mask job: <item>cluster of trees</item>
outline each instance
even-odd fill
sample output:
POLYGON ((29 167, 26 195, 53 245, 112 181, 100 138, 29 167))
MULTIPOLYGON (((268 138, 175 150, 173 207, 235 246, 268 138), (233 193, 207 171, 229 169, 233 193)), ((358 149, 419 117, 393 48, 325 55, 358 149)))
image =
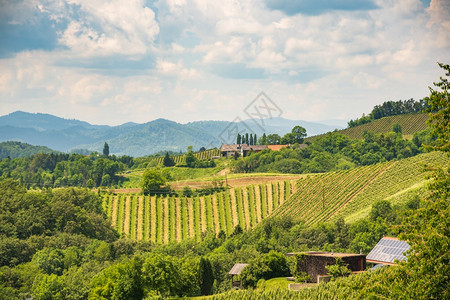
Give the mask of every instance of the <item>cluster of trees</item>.
POLYGON ((306 129, 300 126, 295 126, 292 130, 291 132, 286 134, 282 137, 277 134, 270 134, 266 136, 265 132, 258 142, 261 145, 272 145, 301 144, 303 143, 304 139, 307 135, 306 133, 306 129))
POLYGON ((119 157, 93 154, 89 156, 77 154, 48 154, 40 153, 29 157, 11 159, 7 158, 0 160, 0 179, 12 178, 18 180, 27 187, 36 187, 41 188, 74 186, 87 187, 91 188, 101 186, 109 186, 118 184, 120 179, 117 173, 133 165, 133 158, 128 156, 123 156, 119 157))
POLYGON ((348 123, 349 128, 365 124, 370 122, 384 117, 405 114, 421 113, 426 111, 428 107, 427 101, 423 100, 416 101, 413 99, 408 99, 410 100, 388 101, 383 103, 383 104, 375 106, 369 115, 365 116, 363 113, 363 116, 354 120, 350 120, 348 123))
POLYGON ((257 139, 257 135, 255 134, 250 134, 248 133, 242 134, 242 137, 238 132, 236 140, 236 144, 243 144, 252 145, 256 145, 258 141, 257 139))
POLYGON ((216 165, 213 159, 205 160, 200 160, 195 157, 192 150, 192 147, 188 147, 188 151, 186 154, 185 158, 186 166, 190 168, 208 168, 215 167, 216 165))
POLYGON ((276 133, 267 135, 264 133, 259 139, 258 143, 261 145, 285 145, 290 144, 292 145, 297 144, 301 144, 305 138, 306 136, 306 129, 300 126, 295 126, 292 130, 291 132, 287 133, 283 136, 282 137, 276 133))
POLYGON ((294 144, 298 143, 299 144, 303 143, 304 138, 307 136, 306 129, 300 126, 295 126, 290 133, 288 133, 283 136, 276 134, 268 134, 264 133, 258 140, 256 134, 250 134, 246 133, 241 136, 240 134, 237 135, 236 144, 260 145, 279 145, 294 144))
POLYGON ((337 132, 332 132, 318 138, 306 148, 294 145, 290 148, 285 148, 278 152, 267 150, 257 153, 253 153, 246 157, 233 161, 233 171, 242 173, 255 172, 303 173, 309 173, 324 172, 352 168, 356 166, 374 164, 380 162, 410 157, 426 151, 421 144, 434 144, 437 136, 433 135, 429 129, 415 134, 412 140, 404 139, 401 133, 401 127, 397 124, 395 124, 392 132, 385 134, 376 134, 372 132, 364 132, 364 140, 352 140, 346 136, 337 132))

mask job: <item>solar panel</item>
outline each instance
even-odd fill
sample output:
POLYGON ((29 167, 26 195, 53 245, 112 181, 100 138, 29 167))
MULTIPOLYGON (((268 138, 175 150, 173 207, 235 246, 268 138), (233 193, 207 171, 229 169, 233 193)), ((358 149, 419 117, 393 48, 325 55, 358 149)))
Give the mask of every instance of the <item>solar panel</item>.
POLYGON ((404 253, 410 249, 410 245, 407 242, 398 240, 393 238, 382 238, 367 256, 366 259, 368 260, 372 260, 381 262, 392 263, 396 260, 402 261, 407 259, 404 253))

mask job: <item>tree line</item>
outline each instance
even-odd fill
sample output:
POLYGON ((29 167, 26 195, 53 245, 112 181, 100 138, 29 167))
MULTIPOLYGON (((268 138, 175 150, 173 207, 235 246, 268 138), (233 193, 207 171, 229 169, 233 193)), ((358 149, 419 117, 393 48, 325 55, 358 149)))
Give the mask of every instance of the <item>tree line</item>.
POLYGON ((93 153, 89 156, 77 154, 52 153, 48 154, 40 153, 29 157, 11 159, 7 158, 0 160, 0 179, 12 178, 18 180, 28 188, 34 187, 41 188, 75 186, 89 187, 90 188, 102 186, 108 187, 108 186, 119 184, 120 178, 117 173, 131 167, 134 163, 132 157, 126 156, 117 157, 114 155, 100 155, 93 153))
POLYGON ((348 123, 348 128, 359 126, 384 117, 405 114, 422 113, 426 111, 429 106, 425 100, 415 101, 413 98, 408 100, 390 101, 385 102, 380 105, 376 105, 370 113, 366 117, 363 113, 363 116, 354 120, 350 120, 348 123))
POLYGON ((283 136, 276 134, 268 134, 264 133, 258 140, 256 134, 250 134, 246 133, 241 136, 239 133, 237 136, 237 144, 260 145, 279 145, 294 144, 298 143, 299 144, 303 143, 304 138, 307 136, 306 129, 300 126, 296 126, 290 131, 292 132, 287 133, 283 136))

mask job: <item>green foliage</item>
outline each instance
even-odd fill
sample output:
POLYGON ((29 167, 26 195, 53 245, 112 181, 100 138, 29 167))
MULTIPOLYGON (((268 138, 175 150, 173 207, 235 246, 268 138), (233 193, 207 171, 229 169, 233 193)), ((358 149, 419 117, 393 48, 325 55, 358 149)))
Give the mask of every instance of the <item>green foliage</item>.
POLYGON ((445 77, 440 77, 440 82, 434 83, 435 89, 429 87, 430 91, 430 96, 426 97, 425 100, 429 106, 428 110, 430 118, 428 122, 434 134, 438 135, 438 141, 440 145, 432 148, 437 150, 441 150, 446 152, 450 151, 450 127, 449 123, 450 115, 450 99, 449 95, 450 85, 449 79, 450 75, 450 65, 446 64, 438 63, 445 73, 445 77))
POLYGON ((283 253, 281 253, 274 251, 270 251, 269 253, 250 261, 249 265, 243 269, 240 276, 241 284, 245 287, 256 287, 258 280, 263 279, 268 279, 276 277, 289 276, 289 269, 286 257, 283 253))
POLYGON ((73 186, 87 186, 89 181, 89 186, 98 186, 102 185, 107 186, 118 184, 121 178, 116 174, 132 164, 128 157, 121 157, 111 156, 107 157, 93 156, 87 157, 83 155, 75 154, 45 154, 41 153, 29 157, 10 159, 4 159, 0 161, 0 179, 12 178, 18 180, 27 187, 36 187, 43 188, 73 186))
POLYGON ((157 193, 162 191, 164 186, 167 182, 167 179, 162 175, 160 171, 154 168, 149 168, 144 171, 142 179, 142 190, 145 195, 157 193))
POLYGON ((391 222, 394 221, 395 215, 391 206, 390 202, 386 200, 381 200, 379 201, 378 201, 372 205, 372 209, 369 215, 369 216, 372 221, 376 221, 379 218, 383 219, 382 220, 391 222))
POLYGON ((335 264, 326 266, 325 267, 327 270, 328 274, 332 276, 333 279, 335 279, 339 277, 347 276, 351 274, 351 270, 347 268, 349 267, 343 262, 342 258, 338 257, 336 257, 335 260, 335 264))
POLYGON ((211 262, 206 258, 201 257, 200 259, 199 266, 199 280, 201 295, 209 295, 211 294, 211 290, 214 282, 214 277, 212 269, 211 262))
POLYGON ((175 162, 174 161, 170 156, 168 152, 166 152, 166 156, 165 154, 163 161, 163 165, 166 167, 170 167, 175 165, 175 162))
POLYGON ((108 157, 110 152, 109 150, 109 146, 105 141, 103 149, 103 155, 107 157, 107 155, 108 157))

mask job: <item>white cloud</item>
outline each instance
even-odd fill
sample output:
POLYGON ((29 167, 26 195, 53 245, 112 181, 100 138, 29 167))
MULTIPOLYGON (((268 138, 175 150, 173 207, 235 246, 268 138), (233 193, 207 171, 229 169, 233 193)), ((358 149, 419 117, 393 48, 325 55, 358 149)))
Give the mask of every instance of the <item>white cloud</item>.
MULTIPOLYGON (((149 9, 143 0, 123 1, 78 0, 64 1, 37 1, 31 2, 22 1, 20 5, 29 17, 39 12, 55 22, 59 45, 56 49, 18 52, 12 57, 0 59, 0 113, 4 114, 19 109, 53 113, 65 117, 84 119, 96 123, 118 124, 129 121, 144 122, 161 116, 183 122, 196 119, 233 119, 262 90, 275 99, 288 118, 314 120, 342 117, 354 118, 382 101, 424 97, 427 93, 427 87, 441 75, 435 61, 448 62, 450 50, 449 2, 432 0, 430 8, 424 9, 419 0, 377 0, 378 9, 358 11, 332 11, 312 16, 298 14, 288 15, 267 9, 260 0, 238 1, 181 0, 157 1, 149 9), (214 72, 222 66, 224 72, 214 72)), ((18 11, 10 8, 11 22, 21 24, 28 21, 18 11)))
POLYGON ((156 21, 154 12, 149 8, 144 6, 144 1, 138 0, 131 0, 127 1, 121 0, 110 1, 76 0, 72 0, 69 4, 79 6, 79 13, 84 15, 83 19, 74 19, 70 16, 66 16, 71 20, 67 28, 60 37, 59 42, 73 51, 75 55, 79 55, 83 57, 119 54, 128 55, 142 55, 147 53, 151 49, 156 38, 159 32, 159 27, 156 21))

